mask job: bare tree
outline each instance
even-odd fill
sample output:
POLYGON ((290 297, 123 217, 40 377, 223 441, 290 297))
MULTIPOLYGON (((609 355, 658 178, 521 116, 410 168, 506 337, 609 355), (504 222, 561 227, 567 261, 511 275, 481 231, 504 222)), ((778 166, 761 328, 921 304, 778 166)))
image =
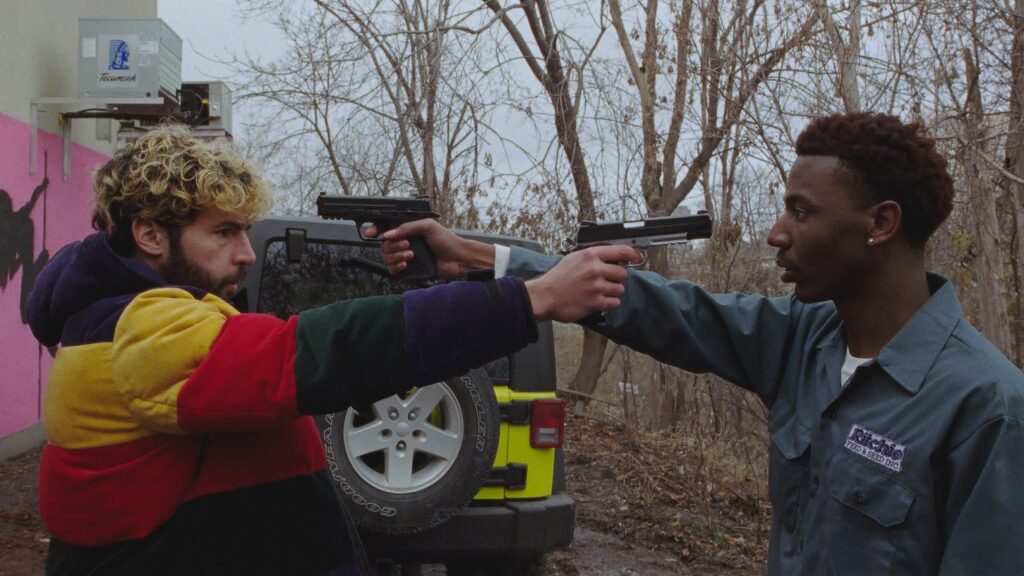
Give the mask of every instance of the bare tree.
POLYGON ((848 33, 845 39, 835 20, 826 0, 814 0, 815 9, 823 24, 828 37, 835 50, 835 58, 838 71, 837 77, 838 91, 847 112, 857 112, 861 110, 858 82, 858 62, 860 54, 860 37, 861 7, 860 0, 852 0, 849 8, 848 33))
MULTIPOLYGON (((703 179, 707 208, 720 207, 719 216, 719 238, 736 240, 740 234, 732 221, 732 187, 738 163, 745 106, 788 54, 810 37, 819 15, 809 10, 802 24, 792 31, 759 27, 759 13, 766 8, 763 2, 741 0, 724 11, 717 0, 710 0, 699 7, 695 22, 694 2, 686 0, 670 14, 669 26, 657 16, 661 3, 653 0, 632 7, 643 16, 628 28, 620 0, 609 0, 608 8, 632 87, 636 88, 638 124, 642 135, 642 167, 640 189, 648 215, 660 216, 672 213, 703 179), (717 202, 711 198, 710 169, 716 157, 722 176, 717 202), (700 120, 688 118, 687 105, 693 89, 700 101, 700 120), (697 150, 680 150, 681 137, 695 133, 697 150), (672 81, 659 95, 658 76, 666 76, 672 81), (677 175, 676 165, 681 156, 685 158, 686 172, 677 175), (658 121, 659 115, 669 118, 667 124, 658 121), (699 43, 692 40, 699 33, 699 43)), ((663 400, 657 420, 662 426, 674 420, 674 386, 666 381, 659 394, 663 400)), ((651 269, 670 276, 667 250, 651 251, 651 269)), ((584 357, 581 366, 600 361, 584 357)))
POLYGON ((335 190, 343 194, 427 194, 450 225, 476 225, 478 213, 472 201, 479 186, 479 157, 482 134, 492 108, 473 87, 475 70, 464 61, 473 59, 475 36, 459 35, 457 23, 462 16, 447 2, 396 0, 373 3, 318 0, 312 9, 255 0, 250 9, 272 17, 291 44, 290 52, 278 61, 263 62, 245 58, 234 61, 242 98, 264 103, 271 112, 259 132, 276 136, 265 140, 266 156, 309 149, 307 137, 316 138, 316 160, 307 163, 294 153, 290 171, 283 168, 279 176, 287 185, 315 183, 315 190, 303 191, 302 206, 310 206, 308 195, 335 190), (321 176, 326 167, 334 177, 328 181, 321 176))
POLYGON ((1015 242, 1011 242, 1013 268, 1012 275, 1014 290, 1014 312, 1015 360, 1020 365, 1024 348, 1024 261, 1024 177, 1024 0, 1016 0, 1009 17, 1011 33, 1009 111, 1004 166, 1003 180, 1009 196, 1015 242))
MULTIPOLYGON (((532 42, 528 41, 509 14, 509 9, 496 0, 484 0, 486 5, 500 20, 533 75, 550 98, 559 143, 568 161, 576 193, 578 215, 581 220, 596 220, 593 192, 583 148, 579 136, 577 120, 577 101, 573 98, 570 73, 566 70, 559 31, 555 25, 547 0, 536 0, 516 6, 524 12, 532 42)), ((596 384, 607 340, 588 330, 584 338, 581 364, 570 386, 575 390, 591 394, 596 384)), ((584 71, 580 68, 573 68, 578 78, 584 71)))
POLYGON ((497 0, 484 0, 485 5, 496 14, 522 56, 530 71, 543 87, 550 99, 554 115, 553 120, 558 136, 559 143, 569 162, 574 185, 580 220, 595 220, 594 199, 585 157, 578 133, 577 118, 577 104, 571 92, 571 78, 564 65, 558 30, 555 26, 547 0, 536 0, 516 6, 524 12, 533 43, 532 47, 509 15, 510 8, 504 6, 497 0))
POLYGON ((937 63, 934 79, 938 88, 931 99, 937 113, 933 128, 941 135, 948 135, 952 145, 953 173, 958 177, 957 186, 967 196, 961 205, 964 209, 953 217, 961 223, 960 245, 962 273, 953 276, 969 290, 961 295, 970 306, 966 313, 974 316, 979 328, 992 342, 1009 356, 1013 355, 1008 319, 1007 300, 1007 285, 1009 254, 998 212, 995 171, 1000 167, 992 159, 991 150, 1003 135, 993 130, 991 106, 1005 106, 1005 98, 986 96, 986 81, 997 83, 998 58, 991 50, 991 39, 999 31, 985 15, 985 8, 952 2, 932 7, 926 16, 933 21, 926 28, 927 47, 921 51, 921 56, 931 56, 937 63), (955 63, 962 61, 962 68, 955 63))
MULTIPOLYGON (((701 200, 717 221, 715 239, 696 248, 651 253, 650 267, 670 277, 681 273, 715 290, 784 291, 773 271, 764 235, 779 212, 795 136, 810 118, 843 110, 881 111, 922 122, 938 139, 960 191, 950 222, 931 242, 930 267, 955 279, 968 314, 999 346, 1024 347, 1024 0, 983 3, 955 0, 881 2, 805 0, 608 0, 604 2, 473 0, 317 0, 314 12, 267 0, 249 0, 275 17, 293 40, 292 54, 276 63, 251 62, 245 94, 272 110, 260 144, 275 170, 295 169, 280 181, 283 189, 351 193, 431 193, 450 223, 537 237, 550 247, 580 220, 666 215, 701 200), (1010 346, 1004 330, 1013 316, 1017 346, 1010 346)), ((730 420, 745 403, 707 378, 684 400, 675 389, 692 377, 633 358, 628 372, 658 389, 639 405, 656 427, 673 422, 686 403, 707 411, 720 432, 744 429, 730 420)), ((612 377, 604 340, 588 332, 571 387, 593 396, 599 379, 612 377)))
POLYGON ((964 134, 960 156, 974 229, 977 252, 976 273, 981 280, 975 285, 980 312, 980 329, 993 344, 1005 353, 1010 353, 1011 344, 1005 296, 1003 265, 999 243, 999 231, 992 172, 982 157, 987 146, 987 130, 979 83, 980 74, 975 57, 970 49, 965 48, 963 52, 965 74, 967 79, 967 89, 963 123, 964 134))

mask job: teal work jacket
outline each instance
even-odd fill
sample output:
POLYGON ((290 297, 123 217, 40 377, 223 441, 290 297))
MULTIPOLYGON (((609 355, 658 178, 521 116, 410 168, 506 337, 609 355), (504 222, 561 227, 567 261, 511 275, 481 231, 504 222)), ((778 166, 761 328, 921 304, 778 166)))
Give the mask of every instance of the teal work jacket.
MULTIPOLYGON (((1024 375, 964 319, 952 285, 940 276, 929 274, 930 299, 867 366, 860 366, 845 389, 839 379, 846 348, 843 324, 832 302, 804 304, 792 296, 774 298, 737 294, 710 294, 689 282, 668 280, 653 273, 630 271, 621 307, 608 313, 602 326, 590 326, 613 340, 669 364, 694 372, 710 372, 757 394, 770 410, 769 496, 773 506, 768 575, 1024 575, 1024 375)), ((549 269, 558 259, 512 248, 507 274, 529 278, 549 269)))

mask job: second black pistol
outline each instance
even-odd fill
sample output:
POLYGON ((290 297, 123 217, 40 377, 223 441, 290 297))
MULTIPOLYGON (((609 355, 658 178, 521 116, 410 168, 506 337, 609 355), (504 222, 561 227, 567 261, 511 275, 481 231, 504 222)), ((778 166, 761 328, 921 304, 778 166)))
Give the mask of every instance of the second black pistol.
MULTIPOLYGON (((380 242, 378 238, 368 238, 363 235, 363 227, 368 223, 374 224, 377 228, 378 235, 395 228, 404 223, 425 218, 438 218, 439 214, 433 211, 428 197, 335 196, 321 194, 317 199, 317 210, 320 217, 327 219, 341 219, 355 221, 361 240, 373 242, 380 242)), ((407 263, 407 268, 397 275, 400 279, 410 281, 421 281, 435 279, 437 275, 435 255, 423 238, 419 236, 407 238, 415 258, 407 263)))

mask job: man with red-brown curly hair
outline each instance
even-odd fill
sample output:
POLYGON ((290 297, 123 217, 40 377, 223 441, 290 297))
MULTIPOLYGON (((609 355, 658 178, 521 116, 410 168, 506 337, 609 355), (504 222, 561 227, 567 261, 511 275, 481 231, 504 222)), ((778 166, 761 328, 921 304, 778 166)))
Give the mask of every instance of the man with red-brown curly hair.
POLYGON ((50 372, 43 412, 47 440, 39 470, 40 513, 52 535, 45 573, 56 576, 241 575, 358 575, 356 535, 334 493, 319 435, 310 415, 336 412, 454 376, 523 347, 537 337, 535 322, 546 319, 570 320, 617 305, 626 273, 614 261, 640 258, 632 249, 608 250, 579 258, 534 281, 503 278, 492 282, 456 282, 397 295, 345 301, 306 311, 285 321, 266 314, 241 314, 228 303, 254 254, 245 230, 271 203, 264 182, 227 142, 203 142, 178 125, 156 128, 118 151, 96 174, 94 224, 98 232, 62 249, 42 272, 29 301, 29 322, 35 336, 46 346, 61 344, 50 372))
MULTIPOLYGON (((738 294, 710 294, 692 283, 668 280, 650 272, 630 272, 621 306, 590 327, 623 344, 690 371, 710 372, 758 394, 768 408, 771 443, 769 487, 773 516, 767 573, 773 575, 865 574, 1017 575, 1024 570, 1024 525, 1018 518, 1024 502, 1024 375, 964 319, 951 283, 926 271, 925 243, 952 210, 953 184, 941 155, 920 127, 883 114, 859 113, 816 118, 799 136, 784 198, 785 209, 767 236, 784 281, 795 285, 794 295, 776 298, 738 294)), ((404 237, 424 234, 441 264, 479 267, 497 263, 496 270, 527 279, 551 267, 557 259, 461 240, 434 223, 419 221, 384 234, 385 261, 396 272, 412 257, 404 237)))

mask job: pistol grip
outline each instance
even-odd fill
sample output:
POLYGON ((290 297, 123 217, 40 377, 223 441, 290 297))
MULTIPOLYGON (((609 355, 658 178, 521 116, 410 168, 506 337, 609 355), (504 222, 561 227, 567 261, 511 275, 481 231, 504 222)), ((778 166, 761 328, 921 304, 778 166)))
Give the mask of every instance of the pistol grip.
POLYGON ((410 236, 408 239, 410 248, 414 254, 414 258, 406 263, 407 267, 398 273, 398 277, 407 281, 414 281, 431 280, 437 278, 436 257, 429 245, 422 236, 410 236))

